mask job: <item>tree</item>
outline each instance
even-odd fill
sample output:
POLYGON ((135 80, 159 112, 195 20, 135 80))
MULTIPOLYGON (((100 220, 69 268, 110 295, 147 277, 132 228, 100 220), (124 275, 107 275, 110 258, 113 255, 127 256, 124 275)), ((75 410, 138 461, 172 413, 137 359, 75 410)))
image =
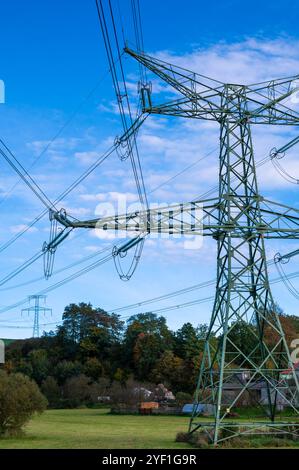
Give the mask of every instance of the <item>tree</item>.
POLYGON ((77 376, 81 373, 82 369, 82 365, 80 362, 76 361, 62 361, 58 363, 54 369, 53 374, 57 381, 59 385, 63 385, 67 379, 72 377, 77 376))
POLYGON ((19 372, 30 377, 31 379, 33 376, 33 367, 31 362, 30 362, 25 358, 23 359, 22 359, 15 364, 15 372, 19 372))
POLYGON ((147 383, 141 383, 131 378, 130 377, 124 385, 119 382, 113 382, 113 383, 109 391, 110 398, 113 405, 125 404, 138 407, 141 402, 148 401, 152 401, 153 392, 155 388, 153 384, 147 383))
POLYGON ((113 380, 117 382, 119 382, 124 385, 128 379, 130 374, 125 370, 121 368, 117 368, 113 376, 113 380))
POLYGON ((88 335, 83 338, 80 344, 81 355, 84 357, 96 356, 103 361, 111 361, 115 353, 119 346, 121 334, 123 327, 123 323, 119 320, 117 315, 110 315, 102 311, 97 317, 97 324, 90 327, 88 335))
POLYGON ((286 315, 286 316, 292 323, 294 332, 295 332, 297 336, 298 338, 299 332, 299 317, 294 315, 286 315))
POLYGON ((178 391, 183 389, 186 381, 186 376, 184 364, 184 360, 176 355, 171 351, 165 351, 156 364, 151 374, 152 380, 156 383, 162 382, 171 387, 174 392, 178 391))
POLYGON ((41 413, 47 408, 47 401, 38 388, 37 384, 24 375, 19 373, 15 374, 8 374, 4 371, 0 371, 0 435, 11 434, 15 434, 21 431, 23 426, 30 420, 34 413, 41 413))
MULTIPOLYGON (((233 353, 232 357, 235 357, 234 362, 240 365, 245 368, 247 367, 251 367, 250 361, 247 361, 244 356, 248 356, 252 355, 252 352, 258 344, 258 332, 256 326, 246 322, 242 320, 232 323, 231 329, 228 335, 229 341, 227 345, 227 351, 233 353), (242 355, 237 351, 242 351, 242 355)), ((255 357, 261 354, 261 350, 256 349, 255 353, 255 357)))
POLYGON ((43 349, 37 349, 30 352, 28 357, 32 367, 32 378, 39 384, 47 377, 49 370, 49 363, 47 353, 47 351, 43 349))
MULTIPOLYGON (((298 338, 299 322, 299 318, 295 316, 286 315, 283 310, 278 304, 274 304, 273 310, 279 317, 283 331, 284 331, 285 337, 289 347, 292 341, 292 340, 298 338)), ((273 346, 276 344, 279 339, 278 333, 272 328, 268 327, 265 328, 264 334, 265 336, 265 341, 268 345, 273 346)))
POLYGON ((89 358, 88 358, 84 365, 83 370, 86 376, 87 376, 95 381, 96 381, 102 376, 103 372, 103 367, 101 363, 97 358, 93 357, 89 358))
POLYGON ((64 392, 64 396, 66 403, 70 408, 74 408, 94 402, 97 398, 97 387, 92 385, 89 378, 85 374, 81 374, 78 376, 69 378, 66 382, 63 388, 64 392))
POLYGON ((193 327, 191 323, 186 323, 176 332, 175 339, 175 351, 178 356, 184 359, 190 360, 199 354, 199 336, 198 331, 193 327))
POLYGON ((193 402, 193 398, 191 394, 189 393, 179 391, 179 392, 176 393, 176 402, 179 406, 183 406, 183 405, 192 403, 193 402))
POLYGON ((87 304, 82 302, 78 304, 71 304, 66 307, 63 314, 63 323, 58 330, 64 337, 66 339, 75 343, 80 344, 85 339, 89 338, 95 328, 103 329, 108 333, 110 338, 115 340, 119 339, 123 324, 118 315, 113 314, 111 315, 99 308, 93 308, 90 303, 87 304))
POLYGON ((48 401, 50 409, 51 408, 55 408, 60 407, 61 403, 61 390, 56 380, 56 379, 51 376, 49 376, 42 382, 41 389, 42 393, 44 394, 48 401))
POLYGON ((58 327, 59 332, 62 333, 65 339, 75 343, 79 344, 86 335, 91 323, 92 323, 93 311, 91 304, 82 303, 77 304, 71 304, 65 307, 62 318, 63 322, 62 326, 58 327))
POLYGON ((59 344, 63 351, 65 359, 77 359, 84 362, 91 357, 97 358, 101 362, 104 369, 112 376, 119 364, 121 353, 120 345, 122 337, 124 322, 120 320, 119 316, 115 314, 109 314, 100 308, 93 308, 90 303, 81 303, 77 304, 71 304, 65 308, 63 315, 63 324, 57 329, 57 336, 59 339, 59 344))
MULTIPOLYGON (((178 387, 181 383, 180 389, 190 393, 194 391, 194 385, 196 382, 204 348, 205 340, 207 334, 208 326, 205 324, 201 324, 195 329, 191 323, 186 323, 175 333, 175 346, 174 351, 177 356, 184 359, 184 372, 181 381, 184 377, 184 381, 179 382, 178 387)), ((213 341, 217 344, 217 340, 214 336, 213 341)))
POLYGON ((139 379, 143 380, 147 379, 148 375, 158 359, 164 351, 173 349, 174 338, 166 323, 166 319, 151 313, 133 315, 128 321, 128 325, 125 334, 123 344, 123 352, 122 359, 125 367, 131 367, 134 371, 139 379))
POLYGON ((162 352, 161 347, 161 343, 159 339, 156 335, 149 333, 140 333, 137 338, 135 344, 133 352, 133 362, 135 373, 138 379, 143 380, 147 380, 151 372, 162 352))
MULTIPOLYGON (((297 339, 299 331, 298 330, 298 317, 291 316, 287 315, 280 315, 279 317, 285 336, 288 345, 289 347, 293 339, 297 339)), ((268 345, 274 345, 278 340, 278 336, 276 332, 270 330, 270 328, 266 328, 265 334, 265 338, 268 345)))

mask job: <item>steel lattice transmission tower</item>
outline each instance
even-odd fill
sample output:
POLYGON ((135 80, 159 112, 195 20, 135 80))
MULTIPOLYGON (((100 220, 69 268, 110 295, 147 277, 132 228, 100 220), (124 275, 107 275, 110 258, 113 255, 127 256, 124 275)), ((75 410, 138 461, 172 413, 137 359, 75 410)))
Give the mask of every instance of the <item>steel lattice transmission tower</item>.
POLYGON ((30 307, 24 309, 23 308, 21 313, 26 312, 29 314, 34 312, 33 338, 34 337, 38 338, 40 335, 40 327, 39 318, 41 313, 51 312, 50 313, 52 314, 52 309, 40 305, 41 301, 45 302, 47 296, 43 295, 32 295, 28 297, 29 302, 34 301, 34 305, 30 307))
MULTIPOLYGON (((274 125, 299 126, 299 114, 286 105, 286 99, 297 91, 298 76, 250 85, 226 84, 192 72, 141 53, 125 48, 128 54, 174 89, 177 99, 161 104, 153 104, 149 84, 141 83, 141 94, 143 101, 143 114, 179 116, 184 118, 217 121, 220 130, 219 191, 217 198, 181 203, 176 207, 140 212, 109 218, 81 221, 70 219, 63 211, 52 214, 52 218, 64 225, 66 230, 78 227, 133 231, 140 234, 122 248, 115 250, 114 256, 122 255, 151 232, 186 233, 201 233, 214 239, 217 244, 217 279, 214 305, 200 369, 189 433, 199 429, 207 434, 211 442, 216 443, 239 434, 262 432, 273 427, 280 433, 290 432, 290 422, 276 422, 278 403, 284 401, 298 418, 299 384, 279 318, 276 312, 269 284, 264 239, 299 239, 299 210, 263 198, 259 193, 251 129, 251 125, 274 125), (266 420, 257 423, 245 422, 233 424, 228 418, 231 410, 244 396, 250 396, 262 410, 266 420), (189 211, 191 215, 195 206, 203 207, 202 219, 186 226, 181 215, 189 211), (236 329, 240 322, 246 326, 249 350, 239 345, 235 338, 236 329), (198 405, 203 403, 211 405, 214 417, 211 421, 201 420, 198 405), (266 390, 266 397, 257 398, 255 390, 262 384, 266 390), (226 391, 238 381, 237 393, 232 396, 226 391), (291 385, 282 377, 287 368, 291 377, 291 385), (266 334, 274 339, 270 344, 265 339, 266 334)), ((61 234, 50 240, 46 251, 55 250, 61 234)), ((275 158, 281 150, 273 150, 271 157, 275 158)), ((131 138, 128 134, 121 141, 129 143, 131 138)), ((292 431, 298 431, 298 422, 293 424, 292 431)), ((296 138, 286 148, 298 142, 296 138)))
MULTIPOLYGON (((225 436, 238 434, 242 431, 239 424, 227 433, 227 418, 231 409, 246 392, 250 394, 253 384, 264 382, 267 390, 266 407, 260 402, 270 421, 274 425, 278 397, 286 394, 284 389, 286 385, 281 382, 281 373, 290 366, 293 370, 294 390, 289 398, 289 403, 297 413, 299 394, 298 380, 290 356, 288 347, 274 304, 269 284, 263 233, 261 229, 265 223, 260 209, 261 197, 258 189, 251 130, 251 124, 299 124, 298 114, 279 104, 294 92, 293 82, 299 77, 254 85, 250 87, 233 84, 218 84, 204 77, 192 74, 160 61, 126 50, 136 59, 183 95, 182 99, 155 107, 145 104, 145 111, 161 114, 180 116, 189 118, 217 120, 220 127, 218 223, 212 235, 217 242, 217 276, 215 301, 201 365, 193 414, 190 424, 190 433, 201 427, 215 444, 225 436), (244 352, 233 339, 233 329, 240 321, 253 325, 248 331, 251 350, 244 352), (213 406, 215 421, 208 424, 200 421, 196 403, 207 403, 213 406), (235 382, 236 378, 241 382, 238 394, 228 398, 225 389, 230 382, 235 382), (269 346, 265 341, 266 330, 276 337, 275 346, 269 346), (221 337, 215 345, 215 333, 221 337)), ((248 432, 252 424, 243 424, 243 431, 248 432)))

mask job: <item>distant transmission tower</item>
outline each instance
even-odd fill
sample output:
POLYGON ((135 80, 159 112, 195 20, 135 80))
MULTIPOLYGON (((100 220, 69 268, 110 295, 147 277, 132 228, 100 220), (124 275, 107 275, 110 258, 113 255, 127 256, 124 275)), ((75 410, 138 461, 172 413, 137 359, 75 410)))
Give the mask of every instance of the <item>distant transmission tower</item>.
POLYGON ((22 308, 22 313, 27 311, 29 315, 33 311, 34 315, 33 337, 39 337, 40 335, 39 320, 40 313, 51 312, 52 315, 52 309, 50 308, 44 307, 40 305, 40 301, 43 300, 45 304, 46 299, 46 295, 32 295, 28 297, 29 302, 30 304, 33 300, 35 304, 30 307, 23 309, 22 308))

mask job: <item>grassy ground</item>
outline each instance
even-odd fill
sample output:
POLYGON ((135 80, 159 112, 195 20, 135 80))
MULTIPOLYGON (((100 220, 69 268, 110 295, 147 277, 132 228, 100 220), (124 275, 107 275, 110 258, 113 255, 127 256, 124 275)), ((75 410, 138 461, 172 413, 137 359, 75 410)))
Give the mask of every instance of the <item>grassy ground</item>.
MULTIPOLYGON (((184 448, 191 448, 188 443, 180 443, 174 442, 177 432, 186 432, 189 418, 181 416, 166 416, 110 415, 108 409, 78 409, 76 410, 49 410, 40 416, 37 416, 27 425, 24 436, 17 438, 8 438, 0 439, 0 449, 88 449, 143 448, 148 449, 155 448, 159 449, 184 448)), ((257 438, 258 447, 280 447, 279 441, 275 443, 262 442, 263 438, 257 438)), ((298 447, 299 443, 289 445, 298 447)), ((252 419, 253 422, 259 419, 252 419)))
POLYGON ((35 417, 26 428, 26 434, 20 438, 10 438, 0 439, 0 449, 23 449, 54 448, 90 449, 137 448, 191 448, 188 444, 174 442, 177 432, 187 430, 188 418, 176 416, 120 416, 108 414, 108 410, 94 409, 81 409, 77 410, 47 410, 43 415, 35 417))

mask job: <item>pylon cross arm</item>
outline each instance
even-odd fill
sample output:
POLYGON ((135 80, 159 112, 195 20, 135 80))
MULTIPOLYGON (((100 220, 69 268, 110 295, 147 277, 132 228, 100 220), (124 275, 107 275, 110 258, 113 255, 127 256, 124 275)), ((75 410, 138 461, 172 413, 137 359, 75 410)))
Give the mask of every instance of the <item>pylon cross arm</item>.
POLYGON ((84 221, 70 220, 66 217, 60 218, 60 211, 53 216, 61 223, 73 228, 84 228, 108 230, 124 231, 140 233, 157 233, 180 234, 202 234, 203 224, 207 222, 206 227, 216 227, 218 220, 218 199, 215 198, 210 200, 190 202, 159 207, 146 210, 135 211, 127 214, 116 214, 109 217, 98 218, 84 221))
MULTIPOLYGON (((236 211, 236 217, 232 216, 230 220, 221 223, 218 215, 223 203, 219 202, 218 198, 194 201, 160 207, 143 211, 139 211, 123 214, 118 214, 107 217, 85 220, 77 220, 69 219, 65 214, 61 218, 61 211, 54 214, 56 220, 69 228, 83 228, 131 232, 136 233, 155 233, 212 236, 216 238, 228 233, 233 236, 243 238, 261 235, 265 238, 278 238, 299 239, 299 210, 277 204, 265 199, 265 208, 260 207, 261 221, 255 221, 254 225, 248 223, 248 219, 252 218, 259 200, 253 199, 250 204, 245 205, 244 197, 232 196, 230 200, 236 211), (274 210, 268 209, 272 203, 274 210)), ((227 208, 223 207, 222 211, 224 215, 227 208)))
POLYGON ((170 102, 154 105, 151 101, 144 104, 144 113, 168 115, 199 119, 220 121, 228 116, 233 123, 245 118, 255 124, 299 125, 299 113, 282 103, 299 91, 299 75, 283 79, 251 85, 227 84, 169 63, 157 58, 125 48, 125 52, 156 75, 168 85, 172 87, 175 92, 181 94, 183 98, 176 98, 170 102), (229 101, 233 102, 238 95, 246 95, 248 107, 241 117, 239 109, 234 106, 230 107, 229 101), (221 102, 221 97, 226 94, 228 89, 230 98, 224 107, 221 102))

